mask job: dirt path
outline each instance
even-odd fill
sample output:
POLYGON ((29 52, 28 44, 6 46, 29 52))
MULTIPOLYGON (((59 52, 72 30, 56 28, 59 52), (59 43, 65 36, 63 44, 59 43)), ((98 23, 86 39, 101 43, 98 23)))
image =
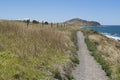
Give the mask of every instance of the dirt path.
POLYGON ((85 42, 84 41, 84 37, 82 32, 78 31, 77 33, 78 45, 79 48, 78 55, 80 59, 80 63, 73 72, 73 77, 74 75, 75 80, 109 80, 107 76, 106 76, 104 71, 102 70, 100 65, 96 62, 92 56, 90 55, 85 42))

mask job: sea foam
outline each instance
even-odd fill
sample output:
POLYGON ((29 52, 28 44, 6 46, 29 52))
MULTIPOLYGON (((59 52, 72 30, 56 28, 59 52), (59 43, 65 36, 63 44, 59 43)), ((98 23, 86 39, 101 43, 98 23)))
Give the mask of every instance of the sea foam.
POLYGON ((111 38, 116 40, 120 40, 120 39, 119 35, 118 37, 117 34, 113 34, 113 35, 109 33, 100 33, 102 34, 109 38, 111 38))

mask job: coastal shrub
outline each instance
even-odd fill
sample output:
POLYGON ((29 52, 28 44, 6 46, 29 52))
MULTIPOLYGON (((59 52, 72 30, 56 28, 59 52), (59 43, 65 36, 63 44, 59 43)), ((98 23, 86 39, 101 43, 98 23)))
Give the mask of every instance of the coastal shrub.
POLYGON ((43 23, 46 25, 50 24, 46 21, 43 23))
POLYGON ((94 43, 87 38, 85 38, 85 42, 86 42, 89 50, 93 52, 94 51, 96 50, 96 47, 94 43))
POLYGON ((57 70, 55 70, 54 73, 54 78, 61 80, 62 80, 62 78, 60 72, 57 70))
POLYGON ((92 33, 94 34, 98 34, 98 31, 91 29, 92 33))
POLYGON ((72 58, 71 59, 73 63, 79 64, 80 60, 79 62, 79 58, 78 55, 74 55, 70 57, 72 58))
POLYGON ((73 76, 70 74, 66 74, 67 79, 69 80, 73 80, 73 76))
POLYGON ((95 30, 86 28, 82 28, 81 30, 85 36, 87 36, 91 34, 99 34, 99 32, 95 30))
POLYGON ((23 77, 24 77, 25 73, 23 72, 19 72, 21 73, 18 73, 13 76, 15 79, 19 79, 23 77))
POLYGON ((35 20, 33 20, 32 23, 39 24, 39 21, 35 20))

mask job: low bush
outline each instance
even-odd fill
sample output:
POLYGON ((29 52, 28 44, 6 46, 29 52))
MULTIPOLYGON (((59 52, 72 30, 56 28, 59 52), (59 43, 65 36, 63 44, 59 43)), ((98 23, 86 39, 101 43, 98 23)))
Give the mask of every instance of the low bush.
POLYGON ((67 79, 69 80, 73 80, 73 76, 69 74, 66 74, 67 79))
POLYGON ((56 70, 52 73, 54 74, 54 78, 61 80, 62 80, 61 73, 57 70, 56 70))
POLYGON ((87 44, 89 50, 93 52, 96 51, 96 47, 95 44, 86 37, 85 40, 85 41, 87 44))
POLYGON ((39 21, 35 20, 33 20, 32 23, 39 24, 39 21))
POLYGON ((79 60, 78 55, 74 55, 70 57, 72 58, 71 59, 73 63, 79 64, 80 61, 79 60))
POLYGON ((50 24, 46 21, 43 23, 46 25, 50 24))

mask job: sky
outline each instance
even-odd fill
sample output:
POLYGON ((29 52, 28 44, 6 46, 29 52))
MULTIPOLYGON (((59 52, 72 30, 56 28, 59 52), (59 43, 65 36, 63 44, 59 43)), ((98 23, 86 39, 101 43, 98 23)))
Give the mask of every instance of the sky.
POLYGON ((120 0, 0 0, 0 19, 4 19, 13 20, 20 19, 29 18, 33 20, 34 19, 41 21, 56 22, 63 22, 70 19, 74 18, 78 18, 90 21, 95 21, 99 22, 103 25, 120 25, 120 0))

